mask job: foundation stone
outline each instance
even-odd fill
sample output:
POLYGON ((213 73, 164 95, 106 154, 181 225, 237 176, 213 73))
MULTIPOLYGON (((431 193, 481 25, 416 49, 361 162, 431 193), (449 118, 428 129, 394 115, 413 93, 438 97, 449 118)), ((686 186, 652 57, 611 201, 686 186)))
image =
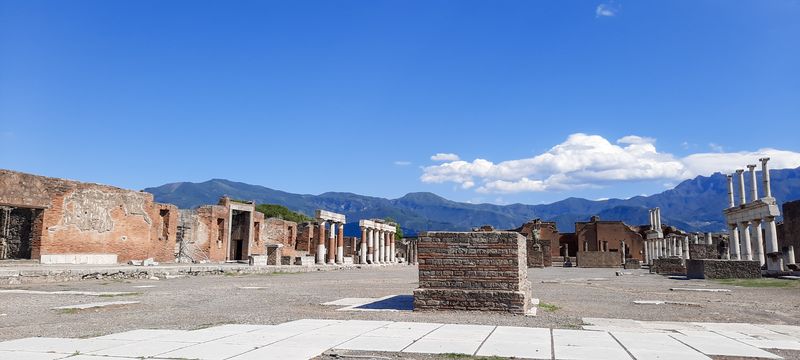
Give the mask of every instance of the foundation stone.
POLYGON ((463 310, 500 311, 521 314, 527 313, 531 306, 531 285, 527 278, 527 262, 526 239, 518 233, 512 232, 428 232, 419 237, 417 246, 419 269, 419 288, 414 291, 414 310, 463 310))
POLYGON ((761 278, 761 267, 759 261, 735 260, 699 259, 692 259, 687 262, 687 277, 694 279, 715 279, 738 278, 761 278))

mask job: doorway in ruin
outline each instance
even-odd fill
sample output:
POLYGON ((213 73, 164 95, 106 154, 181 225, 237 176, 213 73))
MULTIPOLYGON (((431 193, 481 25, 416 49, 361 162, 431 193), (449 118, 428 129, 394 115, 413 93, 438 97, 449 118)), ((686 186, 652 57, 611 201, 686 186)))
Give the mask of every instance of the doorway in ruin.
POLYGON ((236 261, 246 260, 249 255, 249 250, 250 220, 251 214, 249 211, 231 210, 231 228, 230 245, 229 260, 236 261))
POLYGON ((41 238, 42 222, 42 209, 6 206, 0 206, 0 260, 11 259, 32 259, 33 246, 37 245, 41 238))

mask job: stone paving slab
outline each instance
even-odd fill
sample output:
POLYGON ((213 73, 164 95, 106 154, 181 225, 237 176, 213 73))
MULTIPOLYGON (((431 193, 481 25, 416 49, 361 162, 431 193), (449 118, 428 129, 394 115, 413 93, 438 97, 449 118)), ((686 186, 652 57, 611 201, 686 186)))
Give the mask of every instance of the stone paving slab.
POLYGON ((596 324, 598 331, 476 325, 355 320, 328 320, 304 319, 276 325, 244 325, 232 324, 191 331, 142 329, 87 339, 29 338, 0 342, 0 360, 58 360, 68 358, 72 360, 112 360, 138 358, 223 360, 310 359, 332 349, 439 354, 447 353, 537 359, 586 360, 636 359, 641 360, 709 360, 711 356, 756 357, 763 359, 781 358, 760 348, 800 350, 800 342, 785 333, 794 331, 796 327, 743 324, 652 322, 618 319, 585 319, 596 324), (78 351, 81 356, 71 356, 78 351), (614 328, 611 332, 602 328, 614 328))
POLYGON ((103 302, 87 303, 71 305, 55 307, 51 309, 55 310, 81 310, 114 306, 130 305, 135 304, 141 303, 138 301, 109 301, 107 302, 103 302))

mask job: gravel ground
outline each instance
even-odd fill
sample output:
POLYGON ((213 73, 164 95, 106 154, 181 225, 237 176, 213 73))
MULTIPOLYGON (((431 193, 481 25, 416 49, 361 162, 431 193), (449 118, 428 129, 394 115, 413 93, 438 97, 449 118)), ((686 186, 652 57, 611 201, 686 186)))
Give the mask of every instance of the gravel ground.
POLYGON ((23 289, 45 291, 75 290, 82 291, 130 291, 138 294, 112 297, 69 295, 0 294, 0 340, 33 336, 88 337, 141 328, 193 329, 228 323, 273 324, 304 318, 335 319, 358 319, 572 328, 580 327, 582 317, 603 317, 645 320, 738 322, 800 325, 800 304, 796 300, 800 292, 800 281, 787 288, 743 288, 701 280, 676 280, 635 269, 631 275, 615 276, 616 269, 545 268, 529 270, 534 297, 559 309, 552 311, 539 310, 539 317, 528 317, 497 313, 453 312, 345 312, 318 304, 347 297, 380 297, 397 294, 410 294, 417 286, 416 267, 390 267, 293 274, 188 277, 168 280, 90 281, 0 287, 0 289, 23 289), (94 310, 56 311, 53 307, 103 301, 138 301, 142 303, 94 310), (674 287, 712 288, 731 289, 732 293, 702 293, 669 291, 674 287), (634 305, 633 300, 663 300, 694 304, 688 305, 634 305), (239 287, 262 287, 258 289, 243 289, 239 287))

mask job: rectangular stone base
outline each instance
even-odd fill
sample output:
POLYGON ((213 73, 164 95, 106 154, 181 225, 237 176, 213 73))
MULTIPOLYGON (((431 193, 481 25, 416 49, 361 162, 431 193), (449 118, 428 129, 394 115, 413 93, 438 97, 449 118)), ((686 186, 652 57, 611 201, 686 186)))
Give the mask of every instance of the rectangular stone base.
POLYGON ((617 268, 622 267, 621 253, 616 252, 586 251, 585 251, 579 251, 577 254, 577 267, 584 268, 617 268))
POLYGON ((117 260, 118 258, 116 254, 46 254, 40 256, 40 264, 80 264, 103 265, 117 264, 117 260))
POLYGON ((268 256, 264 255, 250 255, 248 259, 248 262, 250 266, 264 266, 268 265, 268 256))
POLYGON ((295 258, 295 265, 307 266, 311 266, 315 265, 315 257, 313 256, 299 256, 295 258))
POLYGON ((343 265, 353 265, 354 263, 354 258, 351 256, 346 256, 344 257, 343 258, 343 265))
POLYGON ((679 258, 661 258, 652 260, 651 272, 654 272, 658 274, 677 275, 682 275, 686 274, 687 270, 683 259, 679 258))
POLYGON ((687 277, 695 279, 714 279, 737 278, 761 278, 760 261, 732 260, 699 259, 701 260, 689 260, 687 263, 687 277))
POLYGON ((489 311, 508 312, 516 314, 526 314, 531 306, 531 291, 474 290, 443 289, 415 289, 414 294, 414 311, 435 310, 456 310, 489 311))
POLYGON ((626 259, 626 260, 624 264, 624 269, 641 269, 641 262, 637 259, 626 259))

